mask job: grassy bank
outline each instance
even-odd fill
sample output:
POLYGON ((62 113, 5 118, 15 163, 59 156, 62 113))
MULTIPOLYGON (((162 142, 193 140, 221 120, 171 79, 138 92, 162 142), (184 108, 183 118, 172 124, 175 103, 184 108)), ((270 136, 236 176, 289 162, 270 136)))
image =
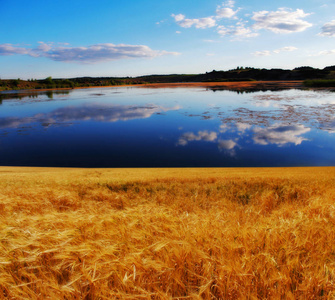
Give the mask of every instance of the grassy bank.
POLYGON ((0 234, 1 238, 0 259, 0 298, 17 299, 241 299, 327 299, 335 296, 335 204, 335 168, 209 169, 69 169, 17 168, 1 167, 0 172, 0 234))

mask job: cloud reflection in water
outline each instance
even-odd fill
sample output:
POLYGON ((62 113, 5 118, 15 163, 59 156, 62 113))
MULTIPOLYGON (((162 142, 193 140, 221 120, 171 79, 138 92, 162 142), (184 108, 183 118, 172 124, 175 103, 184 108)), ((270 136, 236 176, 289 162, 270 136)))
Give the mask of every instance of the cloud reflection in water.
POLYGON ((217 143, 219 150, 224 150, 224 152, 232 156, 236 154, 235 149, 238 148, 242 149, 239 141, 250 142, 250 141, 257 145, 266 146, 264 145, 274 144, 280 147, 289 144, 299 145, 304 141, 308 141, 308 139, 302 136, 304 134, 310 131, 311 129, 300 124, 293 125, 281 124, 276 124, 266 127, 262 127, 240 122, 236 122, 235 124, 224 124, 220 125, 217 132, 213 131, 209 132, 205 130, 201 131, 196 134, 189 132, 183 133, 179 138, 178 145, 184 146, 193 141, 212 142, 217 143), (223 138, 228 134, 230 135, 235 132, 236 138, 232 139, 223 138), (249 140, 249 133, 251 133, 251 140, 249 140))
POLYGON ((106 122, 128 121, 129 120, 150 118, 154 114, 180 109, 180 106, 176 106, 168 108, 152 104, 139 106, 133 105, 123 105, 115 104, 111 105, 99 104, 87 104, 89 105, 62 107, 49 113, 40 113, 30 117, 25 117, 21 118, 17 117, 10 117, 0 118, 0 128, 4 129, 7 128, 18 128, 24 125, 37 122, 42 124, 43 126, 47 126, 58 123, 81 122, 85 121, 106 122))
POLYGON ((182 134, 179 138, 177 145, 184 146, 185 146, 190 142, 196 141, 209 142, 213 142, 217 143, 218 147, 219 150, 223 150, 224 151, 228 154, 232 156, 236 154, 235 153, 234 148, 239 145, 234 141, 231 139, 227 140, 221 139, 218 140, 218 133, 213 131, 210 131, 205 130, 201 131, 197 131, 199 132, 196 134, 192 132, 187 132, 182 134))
POLYGON ((193 132, 189 132, 183 133, 180 137, 178 141, 178 145, 180 145, 184 146, 188 144, 188 142, 195 141, 203 141, 212 142, 216 140, 217 138, 217 133, 212 131, 213 132, 209 132, 205 130, 203 131, 199 131, 198 134, 194 134, 193 132))
POLYGON ((301 144, 304 141, 309 140, 301 136, 311 130, 308 128, 303 125, 286 125, 276 124, 265 128, 257 127, 253 129, 254 137, 253 135, 253 140, 256 144, 265 145, 272 144, 276 144, 280 146, 290 143, 297 145, 301 144))

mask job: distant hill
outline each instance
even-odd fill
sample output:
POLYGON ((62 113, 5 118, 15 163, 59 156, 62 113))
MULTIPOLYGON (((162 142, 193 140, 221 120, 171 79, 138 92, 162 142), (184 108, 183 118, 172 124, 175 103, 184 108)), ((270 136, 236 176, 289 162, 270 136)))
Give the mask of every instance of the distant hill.
MULTIPOLYGON (((309 86, 313 86, 315 79, 327 81, 327 86, 334 86, 335 80, 335 66, 330 66, 320 69, 307 66, 302 66, 292 70, 284 69, 261 69, 250 67, 238 67, 234 69, 226 71, 218 71, 214 70, 203 74, 181 74, 159 75, 151 75, 135 77, 85 77, 64 79, 60 78, 54 79, 50 77, 42 80, 33 79, 29 80, 14 79, 8 80, 0 80, 0 91, 7 90, 38 89, 71 88, 78 87, 101 86, 110 86, 136 84, 159 83, 194 82, 215 82, 238 81, 278 81, 283 80, 287 81, 294 80, 309 80, 309 86)), ((318 86, 322 86, 322 82, 318 81, 318 86)))

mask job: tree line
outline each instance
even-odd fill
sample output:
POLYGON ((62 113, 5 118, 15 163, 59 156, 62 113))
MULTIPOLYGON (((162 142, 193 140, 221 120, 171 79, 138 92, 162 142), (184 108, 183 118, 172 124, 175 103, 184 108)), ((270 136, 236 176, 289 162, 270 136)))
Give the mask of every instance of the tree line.
POLYGON ((238 81, 254 81, 299 80, 304 80, 305 86, 328 86, 335 87, 335 66, 330 66, 320 69, 307 66, 299 67, 291 70, 285 69, 266 69, 238 66, 237 68, 226 71, 219 71, 215 70, 201 74, 180 74, 158 75, 153 75, 134 77, 82 77, 65 79, 63 78, 57 78, 55 79, 50 76, 44 79, 33 79, 23 80, 19 78, 15 79, 0 80, 0 90, 44 89, 54 89, 65 88, 69 89, 79 87, 102 86, 108 86, 129 85, 155 83, 197 82, 215 82, 238 81))

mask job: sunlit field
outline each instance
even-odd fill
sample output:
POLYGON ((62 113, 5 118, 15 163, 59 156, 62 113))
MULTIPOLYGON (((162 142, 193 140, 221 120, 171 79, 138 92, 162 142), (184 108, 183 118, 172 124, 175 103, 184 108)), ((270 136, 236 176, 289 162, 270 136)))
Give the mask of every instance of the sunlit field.
POLYGON ((320 168, 194 169, 73 169, 0 167, 0 234, 1 238, 0 263, 0 298, 7 299, 332 299, 335 295, 335 167, 320 168))

